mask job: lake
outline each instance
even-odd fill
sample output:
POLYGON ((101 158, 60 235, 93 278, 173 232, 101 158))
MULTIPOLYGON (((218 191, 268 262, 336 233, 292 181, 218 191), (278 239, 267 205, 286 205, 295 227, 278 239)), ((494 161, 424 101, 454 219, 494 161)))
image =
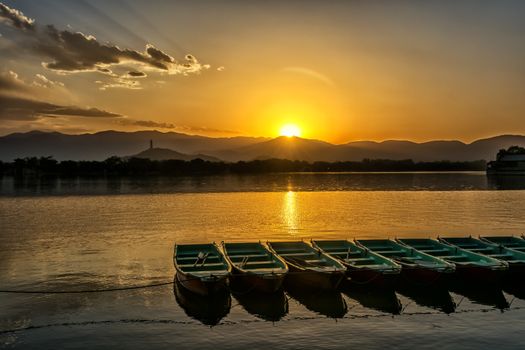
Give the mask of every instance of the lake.
MULTIPOLYGON (((7 177, 0 179, 0 290, 78 290, 111 288, 174 281, 173 243, 341 238, 422 237, 480 235, 518 235, 525 232, 525 180, 519 177, 494 179, 475 173, 272 174, 268 175, 139 179, 76 179, 18 180, 7 177)), ((458 349, 483 348, 516 349, 525 347, 525 293, 502 291, 450 291, 440 295, 419 295, 406 290, 390 294, 353 290, 327 295, 298 295, 288 292, 266 299, 229 295, 210 304, 197 303, 175 285, 166 285, 153 288, 99 293, 65 294, 0 294, 0 347, 42 349, 54 348, 71 349, 84 347, 121 349, 212 348, 358 348, 427 349, 450 347, 458 349)))

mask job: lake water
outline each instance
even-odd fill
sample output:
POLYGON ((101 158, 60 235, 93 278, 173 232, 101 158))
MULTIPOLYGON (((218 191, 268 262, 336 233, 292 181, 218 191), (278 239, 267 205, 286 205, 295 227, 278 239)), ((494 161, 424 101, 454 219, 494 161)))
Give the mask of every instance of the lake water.
MULTIPOLYGON (((524 178, 488 179, 483 173, 399 174, 284 174, 163 179, 145 179, 17 181, 11 178, 0 178, 0 289, 33 290, 76 290, 110 288, 173 281, 172 251, 174 242, 242 241, 323 238, 423 237, 474 235, 517 235, 525 233, 525 184, 524 178)), ((349 290, 328 295, 297 295, 291 292, 265 299, 247 296, 228 296, 209 305, 195 300, 171 284, 154 288, 100 293, 70 294, 0 294, 0 347, 32 349, 119 348, 230 348, 357 348, 430 349, 446 347, 458 349, 482 348, 517 349, 525 347, 525 293, 502 291, 480 292, 452 291, 439 295, 401 291, 391 294, 349 290)))

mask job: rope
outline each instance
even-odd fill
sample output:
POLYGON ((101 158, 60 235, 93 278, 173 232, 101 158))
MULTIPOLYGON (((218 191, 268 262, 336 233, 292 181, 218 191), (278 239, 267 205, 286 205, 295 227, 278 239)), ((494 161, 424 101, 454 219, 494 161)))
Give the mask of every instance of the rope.
POLYGON ((96 289, 74 290, 70 291, 60 290, 56 291, 30 290, 0 290, 0 293, 26 294, 62 294, 85 293, 92 293, 107 292, 120 291, 142 289, 151 288, 168 285, 171 285, 175 283, 173 280, 168 282, 155 283, 144 285, 131 286, 119 287, 115 287, 103 289, 96 289))

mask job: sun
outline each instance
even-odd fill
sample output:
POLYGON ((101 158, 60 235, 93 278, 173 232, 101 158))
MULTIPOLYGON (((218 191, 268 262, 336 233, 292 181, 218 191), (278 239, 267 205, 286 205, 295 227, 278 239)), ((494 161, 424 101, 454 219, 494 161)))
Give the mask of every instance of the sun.
POLYGON ((292 137, 296 137, 300 136, 301 132, 300 128, 297 125, 293 124, 286 124, 282 126, 280 130, 280 134, 281 136, 292 137))

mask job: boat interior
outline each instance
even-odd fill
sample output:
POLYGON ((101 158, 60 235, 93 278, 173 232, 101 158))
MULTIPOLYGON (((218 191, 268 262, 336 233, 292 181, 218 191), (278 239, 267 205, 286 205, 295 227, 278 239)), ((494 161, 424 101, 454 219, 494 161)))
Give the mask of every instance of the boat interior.
POLYGON ((273 242, 269 244, 274 251, 287 261, 295 265, 303 267, 310 267, 321 268, 330 267, 332 268, 338 264, 336 261, 329 258, 319 250, 312 247, 304 242, 273 242))
POLYGON ((186 272, 219 271, 228 270, 228 265, 224 260, 223 256, 219 252, 214 244, 196 244, 194 245, 178 245, 176 248, 176 254, 175 258, 177 264, 180 269, 186 272))
POLYGON ((524 239, 512 236, 496 236, 492 237, 483 237, 481 238, 492 243, 504 246, 504 247, 508 248, 522 252, 525 252, 525 241, 524 239))
POLYGON ((268 250, 260 243, 225 243, 224 245, 225 252, 230 260, 237 268, 247 270, 271 269, 272 270, 279 269, 286 270, 285 266, 273 253, 268 250))
POLYGON ((346 240, 320 240, 318 241, 313 241, 315 245, 323 250, 323 251, 332 256, 343 261, 349 265, 359 268, 368 268, 372 269, 377 268, 383 268, 390 265, 386 263, 386 260, 371 253, 369 250, 359 247, 352 243, 346 240))
POLYGON ((486 255, 493 258, 502 260, 506 261, 510 263, 525 263, 525 253, 521 252, 514 252, 500 245, 493 245, 479 240, 474 238, 447 238, 446 241, 460 248, 468 250, 472 252, 486 255))

